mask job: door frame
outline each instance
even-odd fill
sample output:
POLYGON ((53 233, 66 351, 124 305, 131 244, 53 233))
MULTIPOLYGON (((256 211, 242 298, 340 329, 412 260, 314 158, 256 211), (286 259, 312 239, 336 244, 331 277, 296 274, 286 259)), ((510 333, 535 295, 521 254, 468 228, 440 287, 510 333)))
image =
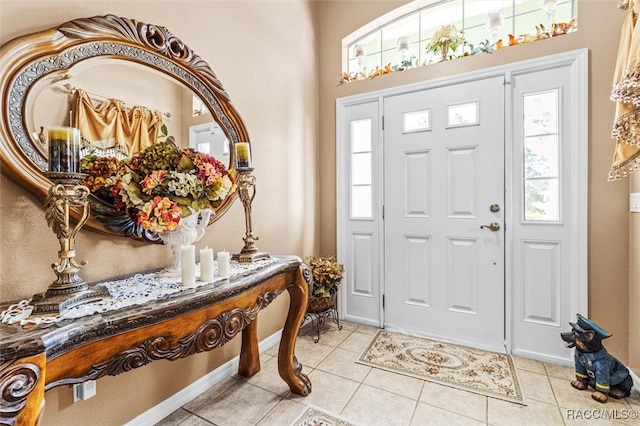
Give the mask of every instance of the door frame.
MULTIPOLYGON (((339 261, 346 264, 348 252, 348 236, 346 232, 349 211, 348 194, 350 180, 345 165, 349 161, 348 138, 344 131, 346 124, 346 109, 353 105, 368 102, 379 102, 379 123, 383 124, 382 109, 385 97, 503 75, 508 88, 514 75, 566 66, 570 66, 573 80, 577 88, 573 102, 576 120, 576 140, 585 142, 576 147, 574 158, 575 172, 573 176, 577 181, 576 191, 571 195, 576 207, 576 217, 572 218, 576 232, 572 237, 576 244, 575 263, 570 266, 575 269, 576 282, 571 290, 576 311, 588 316, 588 259, 587 255, 588 163, 588 110, 587 106, 588 86, 587 72, 588 58, 587 48, 552 55, 470 72, 336 99, 336 136, 337 256, 339 261)), ((510 142, 513 138, 513 107, 512 90, 505 90, 505 224, 510 227, 516 224, 512 206, 515 204, 513 187, 517 184, 513 168, 514 149, 510 142)), ((513 248, 515 243, 512 232, 505 232, 505 346, 510 354, 513 348, 513 312, 514 294, 513 248)), ((371 325, 383 327, 384 323, 383 295, 384 283, 384 227, 381 204, 372 208, 381 213, 376 228, 382 239, 377 251, 379 258, 377 273, 382 278, 378 296, 380 309, 378 321, 371 319, 367 321, 357 320, 371 325)), ((339 310, 345 319, 350 320, 348 307, 345 303, 348 284, 341 286, 341 296, 339 300, 339 310)), ((375 190, 383 201, 384 176, 381 171, 374 179, 375 190)), ((570 363, 565 360, 540 356, 541 360, 570 363)), ((379 152, 384 153, 382 136, 377 138, 379 152)), ((380 168, 384 160, 383 154, 376 159, 380 168)), ((382 127, 376 130, 382 135, 382 127)))

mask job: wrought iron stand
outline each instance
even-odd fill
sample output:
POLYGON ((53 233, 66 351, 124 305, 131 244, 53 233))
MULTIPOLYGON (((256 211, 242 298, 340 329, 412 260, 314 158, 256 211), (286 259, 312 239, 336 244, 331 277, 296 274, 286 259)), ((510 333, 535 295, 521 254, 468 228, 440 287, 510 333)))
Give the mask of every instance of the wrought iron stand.
POLYGON ((320 338, 320 332, 326 327, 326 318, 331 318, 338 327, 338 331, 342 329, 342 325, 340 325, 339 314, 337 307, 337 294, 333 294, 327 298, 314 298, 312 295, 309 300, 309 304, 305 316, 305 321, 310 318, 312 326, 312 329, 317 333, 317 337, 314 339, 314 343, 318 343, 320 338))

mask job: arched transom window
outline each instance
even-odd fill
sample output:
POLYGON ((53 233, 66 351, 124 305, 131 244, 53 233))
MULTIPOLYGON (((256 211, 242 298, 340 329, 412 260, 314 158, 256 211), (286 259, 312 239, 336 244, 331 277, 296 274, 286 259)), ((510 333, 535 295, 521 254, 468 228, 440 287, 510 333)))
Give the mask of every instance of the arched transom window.
POLYGON ((343 40, 343 69, 350 74, 368 75, 375 69, 391 65, 395 69, 428 64, 457 57, 554 36, 576 29, 577 0, 425 0, 412 2, 378 19, 355 32, 343 40), (435 33, 447 26, 454 26, 462 35, 464 42, 448 50, 446 57, 439 48, 432 49, 435 33))

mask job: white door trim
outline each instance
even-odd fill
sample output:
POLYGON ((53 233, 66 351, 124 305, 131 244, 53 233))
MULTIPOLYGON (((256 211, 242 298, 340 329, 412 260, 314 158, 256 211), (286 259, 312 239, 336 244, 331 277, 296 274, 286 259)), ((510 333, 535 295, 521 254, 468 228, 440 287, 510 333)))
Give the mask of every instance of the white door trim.
MULTIPOLYGON (((345 109, 359 103, 377 101, 381 112, 384 97, 495 76, 504 75, 509 85, 513 75, 564 66, 570 66, 573 80, 579 90, 573 91, 573 99, 576 140, 582 142, 577 146, 572 158, 576 181, 576 190, 571 193, 572 201, 576 207, 574 215, 571 219, 573 227, 573 239, 576 249, 572 253, 571 267, 574 268, 577 285, 572 286, 572 294, 576 311, 588 316, 587 212, 588 182, 588 112, 587 108, 588 86, 587 74, 588 48, 572 51, 457 75, 340 98, 336 100, 336 153, 337 175, 336 187, 337 201, 337 253, 339 261, 344 262, 348 247, 345 232, 345 199, 348 188, 348 178, 345 174, 344 164, 348 159, 344 146, 345 109)), ((506 143, 505 152, 505 184, 505 203, 512 206, 516 202, 513 189, 515 184, 512 164, 514 156, 513 148, 509 142, 513 134, 511 111, 513 104, 510 93, 507 89, 505 103, 506 114, 505 121, 506 143)), ((506 346, 512 349, 513 312, 510 307, 513 302, 513 290, 512 249, 514 245, 513 236, 508 232, 505 241, 506 246, 505 273, 506 283, 505 294, 506 300, 512 301, 505 306, 506 346)), ((382 194, 384 178, 381 172, 375 179, 376 188, 383 201, 382 194)), ((508 209, 505 218, 507 226, 514 224, 513 209, 508 209)), ((369 319, 368 324, 378 326, 385 323, 381 313, 378 319, 369 319)), ((341 297, 340 311, 345 312, 344 302, 345 298, 341 297)), ((383 233, 383 224, 381 219, 377 225, 379 232, 383 233)), ((383 262, 381 260, 379 273, 384 277, 383 262)), ((379 251, 382 260, 384 244, 382 242, 379 251)), ((378 157, 377 161, 382 164, 383 159, 378 157)), ((382 313, 382 297, 379 298, 382 313)), ((382 210, 382 205, 373 207, 382 210)), ((344 285, 341 292, 347 292, 344 285)), ((548 361, 559 362, 557 358, 548 361)))

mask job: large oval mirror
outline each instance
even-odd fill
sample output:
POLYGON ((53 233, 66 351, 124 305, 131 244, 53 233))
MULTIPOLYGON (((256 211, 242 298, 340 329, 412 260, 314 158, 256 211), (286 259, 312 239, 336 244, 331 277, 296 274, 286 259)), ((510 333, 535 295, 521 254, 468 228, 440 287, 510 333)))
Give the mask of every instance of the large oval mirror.
MULTIPOLYGON (((98 108, 101 101, 118 100, 127 108, 142 105, 156 113, 160 118, 165 139, 169 133, 179 148, 192 148, 213 156, 229 169, 234 165, 234 144, 250 140, 245 127, 222 85, 208 64, 165 28, 111 15, 69 21, 53 29, 20 37, 5 44, 0 51, 0 98, 4 107, 0 119, 0 151, 3 171, 44 201, 51 183, 44 174, 48 169, 46 128, 51 125, 74 125, 74 119, 71 106, 76 95, 87 95, 98 108)), ((157 235, 142 228, 99 197, 92 197, 92 217, 87 225, 96 231, 157 241, 157 235)), ((229 208, 236 197, 235 191, 217 205, 211 222, 220 218, 229 208)), ((113 156, 113 144, 94 146, 85 139, 84 153, 104 152, 113 156)), ((119 156, 132 156, 135 152, 116 146, 119 156)))

